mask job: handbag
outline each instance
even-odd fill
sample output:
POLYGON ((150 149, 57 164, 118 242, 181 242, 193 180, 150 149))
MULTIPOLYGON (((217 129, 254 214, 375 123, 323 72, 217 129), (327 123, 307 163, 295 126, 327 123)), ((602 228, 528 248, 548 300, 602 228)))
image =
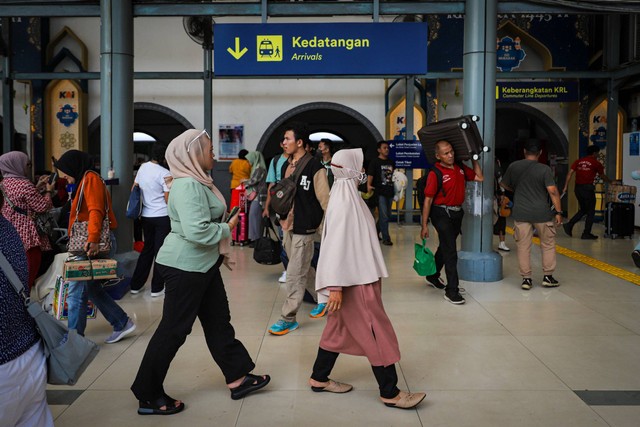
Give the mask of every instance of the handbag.
POLYGON ((502 195, 501 198, 501 203, 500 201, 498 212, 499 216, 503 217, 507 217, 511 216, 513 203, 511 201, 506 195, 502 195))
POLYGON ((39 333, 44 343, 44 351, 47 362, 47 383, 54 385, 75 385, 84 371, 96 356, 99 351, 98 345, 92 341, 78 334, 76 330, 70 330, 62 323, 43 311, 42 307, 37 302, 31 302, 26 290, 13 269, 4 255, 0 251, 0 266, 16 291, 23 299, 28 312, 35 321, 39 333))
POLYGON ((280 253, 281 254, 282 245, 277 232, 274 228, 269 218, 263 218, 264 226, 263 236, 258 239, 255 246, 253 256, 254 259, 257 263, 267 265, 273 265, 281 263, 280 253), (276 235, 275 239, 270 235, 276 235))
POLYGON ((139 219, 142 215, 143 206, 142 201, 142 193, 140 188, 138 184, 135 184, 132 189, 129 198, 127 205, 126 212, 126 217, 130 219, 139 219))
POLYGON ((23 208, 16 206, 7 196, 2 185, 0 185, 0 190, 10 207, 16 212, 29 217, 33 220, 37 233, 42 236, 51 236, 55 227, 54 215, 49 211, 40 213, 35 213, 29 214, 28 211, 23 208))
POLYGON ((426 245, 426 239, 422 239, 422 244, 416 242, 414 248, 415 256, 413 266, 413 268, 419 276, 428 276, 432 275, 436 273, 436 266, 434 254, 432 252, 426 245))
MULTIPOLYGON (((88 240, 88 221, 81 221, 77 220, 83 199, 83 192, 85 181, 83 176, 82 185, 79 190, 79 199, 76 208, 76 219, 71 228, 71 234, 69 238, 68 248, 68 252, 73 255, 85 255, 85 245, 88 240)), ((109 216, 109 206, 107 198, 105 196, 105 214, 102 223, 99 244, 99 252, 98 257, 108 255, 111 249, 110 227, 109 216)), ((106 192, 106 184, 102 181, 105 187, 106 192)), ((87 171, 85 174, 93 172, 87 171)))

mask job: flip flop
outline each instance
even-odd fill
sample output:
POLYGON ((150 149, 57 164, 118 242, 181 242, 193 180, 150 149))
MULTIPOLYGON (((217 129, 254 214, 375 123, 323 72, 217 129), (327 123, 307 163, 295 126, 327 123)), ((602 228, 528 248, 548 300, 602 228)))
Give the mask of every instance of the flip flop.
POLYGON ((250 393, 260 389, 267 385, 270 381, 270 375, 259 376, 251 374, 247 374, 239 386, 234 388, 230 389, 231 395, 232 400, 238 400, 244 397, 250 393))
POLYGON ((178 401, 165 394, 163 396, 153 401, 144 401, 140 400, 139 403, 138 414, 143 415, 169 415, 181 412, 185 407, 184 402, 180 402, 176 407, 175 402, 178 401), (160 409, 162 406, 166 406, 164 410, 160 409))

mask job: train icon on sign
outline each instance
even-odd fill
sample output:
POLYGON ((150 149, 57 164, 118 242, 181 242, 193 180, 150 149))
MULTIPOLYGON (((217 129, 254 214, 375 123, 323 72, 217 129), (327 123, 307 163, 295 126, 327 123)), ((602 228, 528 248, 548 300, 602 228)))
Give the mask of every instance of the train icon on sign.
POLYGON ((273 35, 258 35, 256 39, 257 46, 256 50, 258 62, 265 62, 282 61, 283 53, 282 38, 281 34, 277 36, 273 35))

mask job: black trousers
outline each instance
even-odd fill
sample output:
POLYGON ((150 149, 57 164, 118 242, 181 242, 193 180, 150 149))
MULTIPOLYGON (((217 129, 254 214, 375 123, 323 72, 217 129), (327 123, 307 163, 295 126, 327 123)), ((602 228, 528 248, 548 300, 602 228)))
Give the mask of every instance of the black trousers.
POLYGON ((164 287, 164 281, 158 270, 157 265, 154 264, 154 260, 164 241, 164 240, 171 230, 170 220, 168 216, 162 217, 143 217, 141 221, 144 235, 144 247, 138 259, 131 281, 131 288, 135 290, 141 289, 147 281, 152 265, 154 265, 154 269, 151 285, 152 292, 160 292, 164 287))
POLYGON ((457 253, 457 237, 461 233, 462 219, 464 215, 464 211, 453 211, 444 209, 437 206, 432 206, 430 213, 431 223, 438 233, 439 239, 439 245, 435 255, 436 273, 429 278, 437 279, 440 275, 440 271, 444 265, 447 281, 445 293, 448 295, 455 295, 459 293, 459 279, 457 269, 458 254, 457 253))
POLYGON ((164 392, 163 384, 170 365, 178 350, 191 332, 194 321, 198 317, 202 325, 208 349, 214 360, 221 370, 227 384, 237 380, 253 370, 255 366, 248 352, 241 342, 235 338, 235 332, 230 322, 230 312, 226 293, 219 269, 222 258, 206 273, 188 272, 159 264, 159 269, 166 282, 166 291, 161 322, 150 341, 131 389, 138 400, 151 401, 163 396, 164 392))
MULTIPOLYGON (((373 372, 379 387, 381 397, 387 399, 391 399, 397 396, 400 391, 397 387, 398 379, 395 364, 387 366, 372 366, 373 372)), ((319 347, 317 357, 313 367, 311 378, 316 381, 321 382, 325 382, 329 381, 329 376, 340 353, 338 353, 326 350, 319 347)))
POLYGON ((575 185, 574 192, 579 204, 579 209, 569 222, 571 228, 584 216, 586 215, 585 226, 583 234, 590 234, 592 229, 593 221, 594 223, 596 201, 595 190, 595 186, 591 184, 581 184, 579 185, 575 185))

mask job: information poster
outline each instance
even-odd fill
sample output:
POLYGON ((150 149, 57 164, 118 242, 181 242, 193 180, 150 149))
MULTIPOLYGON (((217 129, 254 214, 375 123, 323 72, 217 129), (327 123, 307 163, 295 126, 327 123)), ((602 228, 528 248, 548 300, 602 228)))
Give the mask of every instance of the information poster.
POLYGON ((240 124, 220 124, 218 133, 219 139, 219 149, 218 158, 221 160, 230 160, 238 158, 238 152, 244 148, 244 125, 240 124))

